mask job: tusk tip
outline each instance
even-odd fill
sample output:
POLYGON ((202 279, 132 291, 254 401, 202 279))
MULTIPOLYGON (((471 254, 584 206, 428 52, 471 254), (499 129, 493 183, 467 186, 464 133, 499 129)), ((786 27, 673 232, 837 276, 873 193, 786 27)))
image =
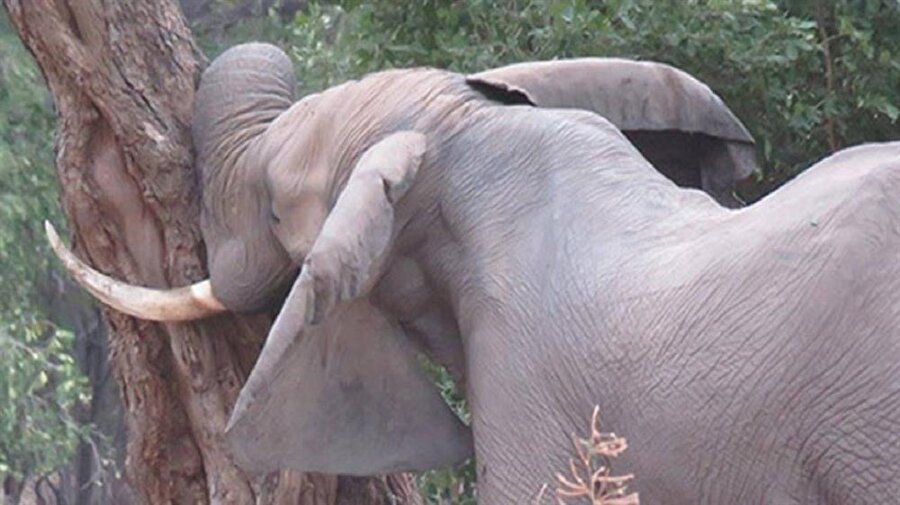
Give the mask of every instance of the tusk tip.
POLYGON ((54 251, 58 251, 61 246, 60 238, 55 228, 52 223, 48 220, 44 220, 44 226, 47 237, 51 247, 54 251))
POLYGON ((57 243, 59 242, 59 238, 54 226, 49 220, 44 220, 44 226, 48 239, 51 244, 57 243))
POLYGON ((49 220, 45 220, 44 223, 45 232, 50 246, 56 255, 63 263, 70 272, 74 275, 69 264, 70 262, 69 258, 70 254, 65 245, 63 245, 57 231, 54 226, 49 220))

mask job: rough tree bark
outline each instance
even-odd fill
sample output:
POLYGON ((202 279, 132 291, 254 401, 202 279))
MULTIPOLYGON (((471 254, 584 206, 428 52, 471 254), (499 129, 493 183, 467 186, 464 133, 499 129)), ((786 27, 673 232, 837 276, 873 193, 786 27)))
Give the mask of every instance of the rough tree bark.
MULTIPOLYGON (((199 231, 199 194, 192 162, 189 127, 193 95, 202 60, 175 0, 3 0, 11 21, 42 70, 53 97, 57 114, 56 162, 62 201, 77 253, 101 271, 134 283, 158 287, 184 285, 205 277, 204 249, 199 231)), ((153 324, 104 309, 110 332, 111 361, 123 398, 128 434, 126 473, 145 503, 297 503, 306 504, 414 502, 418 500, 410 477, 352 478, 286 472, 252 479, 233 464, 222 436, 227 417, 271 322, 271 313, 252 317, 227 316, 190 324, 153 324)))

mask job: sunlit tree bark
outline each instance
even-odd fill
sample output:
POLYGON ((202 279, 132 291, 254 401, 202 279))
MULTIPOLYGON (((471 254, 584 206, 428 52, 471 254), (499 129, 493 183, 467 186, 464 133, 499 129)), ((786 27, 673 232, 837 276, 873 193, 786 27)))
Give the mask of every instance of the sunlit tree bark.
MULTIPOLYGON (((42 70, 53 97, 57 115, 56 164, 62 202, 77 254, 102 271, 137 284, 160 287, 184 285, 205 277, 204 249, 199 230, 199 197, 190 144, 190 122, 194 88, 203 62, 175 0, 2 0, 14 26, 42 70)), ((128 437, 126 472, 141 500, 150 503, 287 503, 316 504, 413 502, 417 500, 413 484, 407 476, 380 478, 350 478, 289 473, 253 478, 234 465, 222 436, 227 417, 271 322, 271 313, 250 317, 227 316, 189 324, 157 324, 137 320, 104 308, 110 331, 111 362, 122 393, 128 437)))

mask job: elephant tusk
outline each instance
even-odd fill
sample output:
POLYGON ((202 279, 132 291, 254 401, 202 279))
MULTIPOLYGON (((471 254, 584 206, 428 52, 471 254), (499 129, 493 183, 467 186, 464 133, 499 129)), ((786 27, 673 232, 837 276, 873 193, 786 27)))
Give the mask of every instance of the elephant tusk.
POLYGON ((67 270, 80 285, 103 303, 119 311, 138 318, 155 321, 185 321, 199 319, 227 311, 226 307, 214 297, 209 279, 188 286, 170 289, 155 289, 131 285, 96 271, 74 255, 61 241, 54 227, 49 221, 45 221, 45 228, 50 245, 67 270))

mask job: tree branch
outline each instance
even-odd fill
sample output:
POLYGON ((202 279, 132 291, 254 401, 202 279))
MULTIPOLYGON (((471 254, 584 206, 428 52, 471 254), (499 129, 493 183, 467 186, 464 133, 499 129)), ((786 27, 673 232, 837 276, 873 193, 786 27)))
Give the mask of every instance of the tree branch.
MULTIPOLYGON (((833 65, 830 44, 831 38, 828 34, 821 0, 816 0, 816 22, 821 40, 821 46, 823 54, 827 95, 832 96, 835 90, 833 65)), ((837 137, 835 119, 826 112, 824 120, 824 127, 829 147, 832 153, 840 149, 840 144, 837 137)))

